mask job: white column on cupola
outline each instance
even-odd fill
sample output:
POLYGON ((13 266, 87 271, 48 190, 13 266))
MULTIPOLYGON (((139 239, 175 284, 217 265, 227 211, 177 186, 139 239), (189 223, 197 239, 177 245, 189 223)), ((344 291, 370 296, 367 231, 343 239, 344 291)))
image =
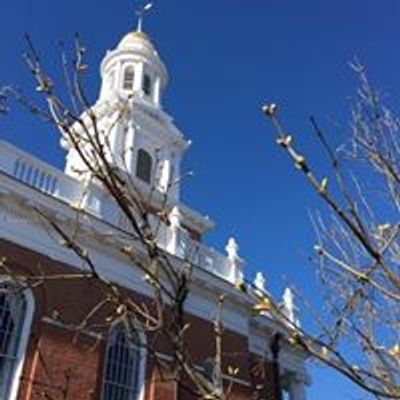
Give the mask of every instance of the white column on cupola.
POLYGON ((140 94, 141 96, 143 95, 143 91, 142 86, 143 88, 144 72, 144 64, 142 63, 138 63, 135 70, 135 77, 133 89, 134 92, 140 94))
POLYGON ((120 60, 116 63, 117 65, 116 69, 117 71, 116 77, 117 75, 116 83, 116 87, 119 93, 123 85, 123 80, 124 76, 123 71, 123 64, 122 60, 120 60))
POLYGON ((155 81, 154 88, 154 100, 155 104, 159 106, 160 105, 161 97, 161 81, 160 77, 157 77, 155 81))

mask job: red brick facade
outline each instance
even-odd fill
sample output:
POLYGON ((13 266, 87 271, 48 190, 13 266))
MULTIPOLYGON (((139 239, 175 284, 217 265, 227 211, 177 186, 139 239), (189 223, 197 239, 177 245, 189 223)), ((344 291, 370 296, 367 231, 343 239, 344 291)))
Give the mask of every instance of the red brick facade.
MULTIPOLYGON (((109 310, 104 309, 96 315, 91 323, 95 324, 104 323, 103 334, 98 328, 95 335, 91 329, 78 334, 71 327, 79 324, 102 298, 102 291, 97 282, 85 279, 70 279, 47 282, 33 289, 35 305, 34 316, 19 391, 18 400, 38 399, 70 399, 77 400, 100 399, 105 351, 107 326, 104 322, 109 310)), ((256 399, 279 400, 275 393, 279 383, 273 382, 273 372, 270 365, 261 364, 261 375, 260 365, 255 356, 249 353, 248 338, 225 329, 223 339, 224 365, 234 365, 239 367, 238 381, 232 385, 230 399, 235 400, 256 399)), ((64 265, 45 256, 4 241, 0 241, 0 255, 6 257, 14 272, 36 275, 45 275, 78 272, 74 268, 64 265)), ((195 397, 172 381, 163 379, 149 356, 146 362, 146 379, 145 400, 161 400, 194 399, 195 397)), ((213 328, 210 322, 189 314, 190 327, 187 338, 193 359, 199 362, 214 352, 213 328)), ((167 353, 167 344, 163 338, 147 338, 159 353, 167 353)), ((129 295, 147 302, 150 300, 130 291, 129 295)))

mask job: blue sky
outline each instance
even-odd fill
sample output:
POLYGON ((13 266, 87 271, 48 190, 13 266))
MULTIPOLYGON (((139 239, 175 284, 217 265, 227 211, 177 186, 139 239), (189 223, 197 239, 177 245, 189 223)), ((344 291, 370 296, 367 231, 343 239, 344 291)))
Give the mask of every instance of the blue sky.
MULTIPOLYGON (((348 102, 356 86, 356 80, 347 63, 356 55, 368 67, 372 80, 387 96, 388 102, 398 107, 400 95, 400 56, 398 41, 400 34, 400 2, 396 0, 340 0, 333 2, 314 0, 297 1, 293 0, 169 0, 159 1, 155 12, 145 21, 145 28, 152 36, 170 71, 171 83, 164 101, 164 108, 174 116, 177 124, 193 142, 184 166, 196 173, 184 188, 184 198, 187 203, 214 218, 218 227, 206 240, 221 251, 232 234, 239 242, 249 277, 259 270, 265 271, 271 291, 279 295, 285 284, 284 276, 318 304, 318 291, 312 267, 306 259, 313 249, 313 235, 308 216, 310 210, 322 208, 318 200, 274 143, 272 130, 260 112, 262 101, 272 100, 282 105, 286 125, 323 174, 323 159, 312 135, 308 121, 310 114, 314 115, 329 134, 332 142, 339 145, 348 135, 348 102)), ((91 71, 87 79, 91 95, 95 100, 99 86, 98 66, 106 50, 115 46, 123 34, 134 27, 134 1, 123 0, 111 2, 91 0, 52 1, 48 0, 2 0, 0 7, 0 83, 16 83, 29 92, 33 84, 20 56, 25 48, 23 33, 29 32, 48 66, 54 69, 59 60, 59 41, 72 41, 74 32, 80 32, 88 48, 91 71)), ((13 111, 8 119, 0 121, 0 137, 17 145, 62 168, 64 155, 58 144, 58 135, 47 126, 24 114, 13 111)), ((312 368, 314 384, 310 392, 310 399, 355 399, 364 398, 354 388, 331 372, 312 368)))

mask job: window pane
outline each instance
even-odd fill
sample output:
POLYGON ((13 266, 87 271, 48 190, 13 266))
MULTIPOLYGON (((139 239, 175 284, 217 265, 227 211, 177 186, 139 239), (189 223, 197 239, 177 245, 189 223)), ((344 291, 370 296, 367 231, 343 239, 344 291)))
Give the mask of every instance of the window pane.
POLYGON ((139 149, 137 157, 136 176, 143 181, 150 184, 151 182, 152 163, 152 159, 149 153, 143 149, 139 149))
MULTIPOLYGON (((24 295, 20 293, 6 292, 0 293, 0 399, 8 398, 9 392, 12 385, 18 354, 18 349, 21 337, 22 329, 26 311, 26 303, 24 295)), ((4 290, 7 286, 3 284, 0 288, 4 290)))
POLYGON ((151 92, 151 79, 149 75, 145 74, 143 81, 143 89, 144 93, 148 96, 150 96, 151 92))
POLYGON ((133 68, 127 68, 125 71, 123 85, 123 89, 126 90, 133 90, 134 78, 134 72, 133 68))
POLYGON ((140 391, 139 385, 140 385, 138 373, 141 359, 139 343, 139 337, 136 331, 131 332, 127 335, 125 324, 120 323, 114 327, 110 334, 107 349, 102 398, 104 400, 136 400, 140 391))

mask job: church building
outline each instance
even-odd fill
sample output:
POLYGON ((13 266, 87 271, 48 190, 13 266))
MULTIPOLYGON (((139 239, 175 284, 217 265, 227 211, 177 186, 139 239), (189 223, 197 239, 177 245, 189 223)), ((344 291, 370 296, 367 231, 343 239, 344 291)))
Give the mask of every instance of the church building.
MULTIPOLYGON (((196 398, 173 381, 161 377, 154 357, 168 360, 168 345, 143 332, 133 332, 135 346, 126 339, 126 327, 115 319, 107 324, 107 312, 101 309, 103 288, 90 279, 78 279, 87 271, 81 260, 41 216, 46 215, 55 226, 62 226, 70 232, 76 229, 75 239, 86 246, 101 277, 119 288, 125 295, 145 304, 151 304, 152 292, 141 270, 118 250, 126 246, 127 221, 119 206, 107 190, 93 178, 93 172, 86 168, 80 153, 67 137, 60 141, 66 152, 65 170, 61 171, 7 142, 0 141, 0 400, 56 399, 147 400, 183 400, 196 398), (81 330, 82 322, 92 315, 97 314, 81 330)), ((163 97, 168 85, 168 71, 150 36, 140 28, 125 35, 114 49, 107 52, 100 66, 101 88, 98 100, 91 108, 96 117, 99 130, 108 132, 107 145, 111 162, 128 176, 139 196, 149 201, 149 210, 163 210, 163 217, 155 212, 152 225, 157 225, 157 247, 177 264, 189 261, 194 266, 184 313, 190 324, 188 346, 190 354, 205 374, 215 347, 214 318, 219 294, 227 295, 222 310, 224 368, 237 367, 237 373, 223 372, 224 385, 230 388, 229 399, 305 400, 310 378, 306 369, 306 355, 283 338, 278 349, 271 344, 278 333, 284 337, 285 329, 266 312, 254 314, 255 298, 248 291, 266 292, 264 277, 259 272, 252 287, 246 287, 246 269, 235 239, 230 239, 221 253, 205 245, 201 239, 215 226, 212 220, 181 201, 181 163, 191 143, 163 107, 163 97), (256 372, 261 361, 262 373, 256 372)), ((282 310, 292 322, 299 323, 291 291, 286 290, 282 300, 282 310)))

